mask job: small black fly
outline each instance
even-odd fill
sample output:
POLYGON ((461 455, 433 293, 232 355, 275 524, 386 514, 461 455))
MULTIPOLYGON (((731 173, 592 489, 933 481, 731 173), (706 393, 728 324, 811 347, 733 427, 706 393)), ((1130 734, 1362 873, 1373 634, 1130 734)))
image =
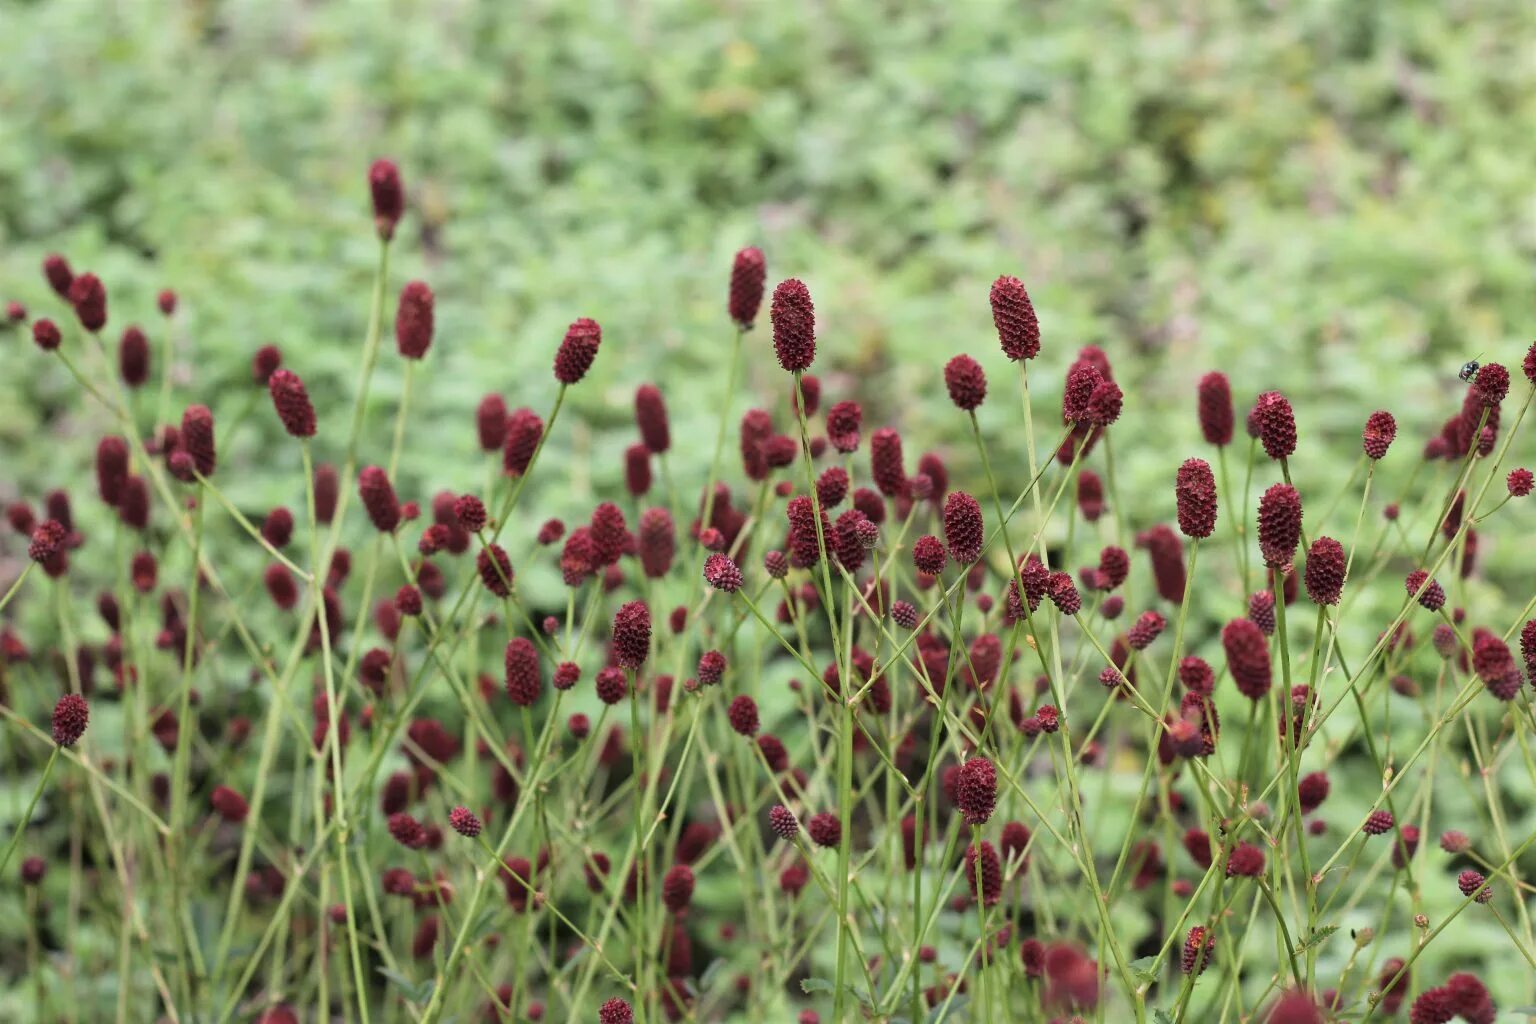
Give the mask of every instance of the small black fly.
POLYGON ((1474 380, 1480 369, 1480 362, 1474 359, 1467 362, 1462 366, 1458 374, 1461 381, 1470 383, 1474 380))

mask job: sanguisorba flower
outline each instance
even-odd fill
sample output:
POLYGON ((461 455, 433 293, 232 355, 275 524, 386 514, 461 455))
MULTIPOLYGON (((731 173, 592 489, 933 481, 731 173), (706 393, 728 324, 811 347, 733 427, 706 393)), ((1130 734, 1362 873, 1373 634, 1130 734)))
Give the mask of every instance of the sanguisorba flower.
POLYGON ((1317 605, 1335 605, 1339 603, 1344 585, 1347 559, 1343 544, 1332 538, 1323 536, 1314 540, 1308 552, 1305 568, 1304 581, 1309 598, 1317 605))
POLYGON ((40 350, 47 351, 57 350, 61 346, 62 338, 60 330, 52 320, 45 318, 40 318, 32 324, 32 333, 33 341, 40 350))
POLYGON ((741 588, 743 581, 741 570, 728 555, 721 553, 713 553, 706 559, 703 572, 705 580, 714 588, 725 593, 734 593, 741 588))
POLYGON ((888 497, 900 497, 906 492, 907 483, 903 462, 902 441, 898 432, 891 428, 879 428, 871 436, 871 475, 880 493, 888 497))
POLYGON ((374 161, 369 170, 368 179, 376 227, 379 237, 386 241, 392 239, 397 225, 403 213, 404 203, 404 192, 397 165, 392 161, 382 158, 374 161))
POLYGON ((1261 498, 1258 511, 1258 533, 1260 550, 1268 566, 1282 566, 1290 562, 1299 543, 1303 517, 1301 496, 1290 484, 1278 483, 1269 487, 1261 498))
POLYGON ((766 282, 766 265, 764 254, 757 247, 747 247, 738 251, 734 257, 729 286, 728 313, 732 320, 743 330, 751 329, 760 309, 766 282))
POLYGON ((137 325, 131 325, 124 331, 119 344, 119 371, 125 385, 131 389, 139 388, 147 382, 150 369, 150 351, 147 337, 137 325))
POLYGON ((1037 316, 1024 284, 1018 278, 1005 275, 997 278, 991 286, 989 298, 994 323, 1003 352, 1011 361, 1031 360, 1039 354, 1041 343, 1040 329, 1037 316))
POLYGON ((1295 450, 1297 439, 1297 430, 1291 403, 1280 392, 1270 391, 1260 395, 1255 405, 1252 418, 1257 428, 1259 440, 1270 458, 1277 460, 1288 458, 1295 450))
POLYGON ((1213 533, 1217 519, 1218 507, 1215 478, 1208 463, 1200 459, 1192 458, 1185 461, 1177 471, 1175 490, 1178 523, 1181 531, 1187 536, 1198 539, 1208 537, 1213 533))
POLYGON ((668 412, 661 392, 654 384, 641 384, 635 394, 635 415, 637 427, 643 444, 653 454, 661 455, 670 449, 670 433, 668 412))
POLYGON ((557 351, 554 363, 554 374, 558 382, 565 385, 572 385, 580 381, 590 369, 601 344, 601 327, 596 321, 584 317, 576 320, 569 327, 557 351))
POLYGON ((205 477, 212 476, 217 465, 213 415, 206 405, 194 404, 187 407, 182 418, 180 432, 180 447, 190 455, 198 473, 205 477))
POLYGON ((614 616, 612 624, 612 643, 615 658, 620 667, 636 672, 648 657, 651 635, 651 618, 648 607, 641 601, 630 601, 619 608, 614 616))
POLYGON ((482 825, 480 818, 467 807, 460 805, 454 807, 449 814, 449 822, 454 831, 464 837, 473 839, 481 833, 482 825))
POLYGON ((53 710, 51 723, 53 740, 59 746, 64 747, 73 746, 85 732, 89 722, 89 707, 85 698, 77 694, 66 694, 58 699, 53 710))
POLYGON ((317 425, 316 413, 302 381, 298 375, 287 369, 276 369, 270 375, 267 384, 274 408, 285 430, 293 437, 308 438, 315 436, 317 425))
MULTIPOLYGON (((74 279, 74 273, 66 258, 60 254, 54 253, 46 256, 42 262, 42 267, 45 278, 54 292, 62 299, 68 301, 70 288, 74 279)), ((1532 351, 1536 351, 1535 345, 1532 351)))
POLYGON ((504 651, 505 689, 513 704, 522 707, 530 707, 537 701, 542 691, 542 677, 538 651, 532 642, 523 637, 517 637, 508 642, 504 651))
POLYGON ((955 803, 962 813, 966 824, 976 826, 984 825, 991 817, 995 807, 997 781, 996 770, 991 761, 983 757, 967 759, 959 768, 955 782, 955 803))
POLYGON ((1197 389, 1197 413, 1203 436, 1208 443, 1221 447, 1231 443, 1234 431, 1234 413, 1228 376, 1218 371, 1213 371, 1201 377, 1197 389))
POLYGON ((843 453, 851 453, 858 450, 862 420, 862 409, 856 401, 838 401, 827 410, 826 423, 828 438, 834 448, 843 453))
POLYGON ((367 466, 359 473, 359 497, 372 523, 381 533, 392 533, 399 525, 402 518, 400 505, 392 484, 385 470, 377 466, 367 466))
POLYGON ((943 522, 949 557, 961 565, 970 565, 978 561, 981 555, 984 539, 983 517, 979 503, 970 495, 962 491, 953 491, 946 499, 943 510, 943 522))
POLYGON ((114 508, 119 504, 123 487, 129 474, 129 443, 119 435, 108 435, 100 440, 97 447, 95 466, 99 495, 104 504, 114 508))
POLYGON ((1510 382, 1510 375, 1506 367, 1499 363, 1491 362, 1482 365, 1473 380, 1471 388, 1473 394, 1483 407, 1493 409, 1500 405, 1508 393, 1510 382))
POLYGON ((603 1003, 599 1010, 598 1024, 634 1024, 634 1015, 630 1004, 622 999, 616 997, 610 999, 603 1003))
POLYGON ((801 372, 811 367, 815 354, 815 322, 814 307, 808 289, 800 279, 790 278, 777 285, 773 293, 770 309, 774 349, 781 367, 788 372, 801 372))
POLYGON ((944 371, 945 383, 952 402, 963 411, 970 412, 979 407, 985 399, 987 384, 985 374, 979 363, 970 356, 962 354, 954 357, 946 365, 944 371))
POLYGON ((430 347, 434 333, 434 311, 435 297, 430 287, 424 281, 414 280, 406 284, 400 295, 395 322, 395 332, 398 352, 402 357, 419 360, 424 357, 430 347))
POLYGON ((32 531, 28 547, 28 556, 31 561, 41 564, 47 562, 64 550, 70 531, 57 519, 50 519, 37 524, 32 531))
POLYGON ((1372 460, 1378 460, 1384 457, 1396 436, 1397 427, 1394 417, 1386 410, 1378 410, 1368 417, 1362 433, 1362 446, 1365 454, 1372 460))
POLYGON ((75 277, 70 286, 68 298, 83 327, 89 331, 98 332, 107 323, 107 295, 104 285, 94 273, 86 273, 75 277))
POLYGON ((1229 670, 1240 692, 1253 701, 1259 701, 1267 694, 1272 684, 1271 660, 1266 636, 1258 626, 1247 618, 1232 619, 1222 630, 1221 641, 1228 660, 1229 670))

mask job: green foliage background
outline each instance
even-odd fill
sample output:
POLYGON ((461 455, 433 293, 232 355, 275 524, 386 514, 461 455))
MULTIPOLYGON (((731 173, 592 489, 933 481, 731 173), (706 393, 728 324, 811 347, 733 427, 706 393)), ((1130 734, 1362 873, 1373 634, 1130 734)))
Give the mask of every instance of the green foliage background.
MULTIPOLYGON (((1212 367, 1230 373, 1240 407, 1271 387, 1296 397, 1303 441, 1294 463, 1301 490, 1334 495, 1358 454, 1358 428, 1371 409, 1389 407, 1401 423, 1400 458, 1383 463, 1377 486, 1395 498, 1423 441, 1460 403, 1454 369, 1472 355, 1517 364, 1532 335, 1532 259, 1536 252, 1536 8, 1523 0, 1029 3, 555 2, 242 0, 238 2, 1 2, 0 15, 0 297, 58 316, 37 264, 51 250, 101 274, 111 290, 111 335, 133 321, 164 337, 152 296, 169 285, 183 298, 174 339, 179 405, 195 396, 232 418, 249 400, 249 354, 275 341, 318 397, 322 437, 340 446, 374 257, 363 172, 379 154, 400 162, 411 196, 392 281, 424 276, 438 293, 438 337, 422 378, 401 489, 409 495, 481 480, 471 410, 486 390, 546 411, 553 349, 570 319, 587 314, 604 324, 604 350, 569 410, 536 506, 541 515, 575 511, 618 485, 635 384, 663 381, 673 413, 679 480, 703 478, 730 338, 723 307, 730 254, 748 243, 767 251, 770 279, 804 277, 819 306, 819 372, 831 397, 861 396, 869 425, 900 425, 916 450, 946 450, 956 479, 975 478, 967 429, 941 392, 942 362, 967 350, 988 368, 994 395, 980 413, 1010 491, 1024 484, 1018 398, 988 318, 986 287, 1001 272, 1027 281, 1044 324, 1045 352, 1031 370, 1042 411, 1055 407, 1062 372, 1082 344, 1105 347, 1128 394, 1119 482, 1134 526, 1171 517, 1173 466, 1201 449, 1191 402, 1195 378, 1212 367)), ((16 331, 0 338, 0 499, 62 486, 89 492, 91 442, 104 424, 16 331)), ((262 404, 224 461, 298 460, 262 404)), ((785 418, 785 385, 760 330, 750 337, 747 392, 785 418)), ((1501 567, 1522 533, 1506 526, 1484 546, 1483 606, 1529 573, 1501 567)), ((223 482, 250 509, 295 499, 276 473, 223 482)), ((379 458, 400 387, 399 362, 386 353, 374 389, 379 458)), ((1510 812, 1530 825, 1529 791, 1510 812)), ((1352 501, 1328 525, 1348 529, 1352 501)))

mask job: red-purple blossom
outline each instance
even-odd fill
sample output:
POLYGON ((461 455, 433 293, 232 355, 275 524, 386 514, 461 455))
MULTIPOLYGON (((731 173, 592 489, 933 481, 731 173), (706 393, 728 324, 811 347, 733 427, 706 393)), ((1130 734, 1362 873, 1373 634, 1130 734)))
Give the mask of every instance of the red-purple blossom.
POLYGON ((432 343, 434 332, 434 313, 435 297, 430 287, 424 281, 412 280, 405 285, 399 299, 395 323, 395 335, 399 354, 406 358, 418 360, 424 357, 432 343))
POLYGON ((1215 479, 1208 462, 1192 457, 1182 464, 1176 475, 1175 494, 1179 527, 1184 534, 1192 538, 1207 538, 1214 532, 1218 511, 1217 495, 1215 479))
POLYGON ((777 285, 773 293, 770 309, 774 349, 781 367, 788 372, 799 372, 810 368, 815 356, 815 312, 810 293, 802 281, 791 277, 777 285))
POLYGON ((554 363, 554 375, 560 383, 568 386, 579 382, 591 368, 601 343, 601 328, 596 321, 584 317, 576 320, 569 327, 557 351, 554 363))
POLYGON ((1014 361, 1027 360, 1036 357, 1040 351, 1041 339, 1038 319, 1024 284, 1018 278, 1004 275, 997 278, 991 286, 989 298, 994 324, 998 334, 1002 350, 1009 359, 1014 361))
POLYGON ((765 289, 766 269, 764 254, 756 246, 740 249, 735 255, 729 282, 728 311, 730 318, 743 330, 748 329, 753 325, 760 308, 765 289))

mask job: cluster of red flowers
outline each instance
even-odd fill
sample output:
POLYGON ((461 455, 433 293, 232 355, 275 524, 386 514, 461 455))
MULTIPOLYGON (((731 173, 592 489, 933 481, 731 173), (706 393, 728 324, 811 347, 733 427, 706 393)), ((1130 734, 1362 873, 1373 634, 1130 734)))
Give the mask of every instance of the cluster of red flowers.
MULTIPOLYGON (((1398 545, 1397 506, 1366 557, 1358 541, 1316 534, 1325 503, 1292 482, 1299 423, 1290 399, 1274 390, 1251 405, 1246 476, 1264 488, 1257 502, 1226 490, 1236 413, 1229 377, 1206 373, 1194 387, 1203 442, 1218 449, 1219 476, 1205 458, 1168 459, 1162 497, 1118 493, 1105 439, 1135 409, 1107 354, 1082 348, 1060 376, 1060 436, 1033 478, 994 477, 983 360, 955 354, 932 371, 960 415, 955 435, 976 446, 986 488, 960 487, 945 458, 836 393, 845 377, 815 374, 818 322, 809 286, 792 277, 768 290, 767 261, 757 248, 734 260, 724 310, 738 346, 747 346, 767 294, 771 339, 757 347, 787 374, 775 407, 751 408, 739 419, 739 466, 676 486, 663 456, 679 456, 663 385, 634 390, 634 433, 622 443, 627 496, 568 520, 531 517, 535 474, 566 395, 594 371, 604 330, 594 319, 575 319, 553 347, 548 418, 486 395, 464 448, 480 451, 493 482, 429 492, 398 457, 411 409, 402 402, 392 448, 360 436, 379 337, 369 340, 351 437, 327 409, 324 438, 311 394, 272 345, 253 353, 251 400, 265 389, 268 439, 259 463, 304 468, 283 506, 243 510, 220 488, 260 467, 232 438, 236 419, 198 403, 142 432, 128 403, 95 450, 95 492, 123 531, 98 609, 110 638, 81 646, 71 637, 49 676, 12 625, 0 631, 0 685, 13 665, 39 670, 38 680, 65 678, 49 723, 59 769, 110 779, 126 813, 148 813, 178 871, 228 885, 222 856, 216 869, 188 861, 200 809, 213 844, 233 843, 229 928, 318 909, 303 941, 331 943, 349 971, 391 931, 381 926, 378 897, 396 897, 414 915, 408 941, 420 977, 436 979, 426 1016, 480 998, 454 987, 468 957, 476 979, 517 971, 481 1008, 486 1019, 540 1019, 556 972, 628 978, 621 990, 653 1019, 713 1018, 787 983, 811 955, 747 963, 727 988, 698 967, 826 913, 840 966, 833 1007, 853 992, 874 1016, 951 1001, 978 977, 1010 1018, 1091 1013, 1133 942, 1160 951, 1120 997, 1177 996, 1166 979, 1233 972, 1229 952, 1246 948, 1231 915, 1200 901, 1243 886, 1271 898, 1292 846, 1321 843, 1332 785, 1319 759, 1369 756, 1339 741, 1317 742, 1345 694, 1380 679, 1387 700, 1427 700, 1415 657, 1434 658, 1474 713, 1509 714, 1536 670, 1536 618, 1519 631, 1452 605, 1436 574, 1467 576, 1477 551, 1477 528, 1499 508, 1482 499, 1498 470, 1463 471, 1443 503, 1430 502, 1431 543, 1420 551, 1398 545), (477 922, 488 885, 513 915, 545 915, 556 946, 504 957, 477 922), (1359 590, 1385 571, 1397 615, 1364 657, 1338 623, 1359 590), (883 855, 913 878, 911 903, 872 913, 866 875, 883 855), (1144 782, 1127 804, 1098 803, 1080 773, 1116 771, 1129 758, 1144 782), (122 751, 92 750, 89 697, 121 705, 122 751), (975 954, 946 969, 922 938, 936 914, 975 954), (775 879, 788 909, 757 907, 738 877, 775 879), (1155 890, 1119 936, 1096 916, 1155 890), (376 879, 352 877, 353 850, 399 859, 376 879), (1086 881, 1076 924, 1051 893, 1086 881), (247 582, 240 561, 210 555, 244 544, 260 563, 247 582), (1316 606, 1316 626, 1286 616, 1302 593, 1316 606), (1409 614, 1437 617, 1417 655, 1409 614), (226 667, 247 664, 254 686, 239 691, 226 667), (99 658, 116 686, 91 692, 99 658), (1116 954, 1101 967, 1076 939, 1116 954), (912 957, 888 957, 893 942, 914 942, 912 957), (340 457, 311 468, 312 445, 340 457), (292 790, 268 782, 293 763, 292 790)), ((6 515, 30 560, 66 594, 99 582, 65 493, 6 515)), ((1501 363, 1481 367, 1460 408, 1426 445, 1425 459, 1492 459, 1512 376, 1501 363)), ((1002 358, 1026 375, 1042 363, 1041 324, 1022 281, 999 277, 988 300, 1002 358)), ((1474 854, 1472 839, 1446 830, 1439 840, 1466 905, 1516 894, 1513 854, 1502 864, 1474 854)), ((394 349, 413 375, 429 366, 438 297, 425 281, 410 281, 395 302, 394 349)), ((1421 853, 1390 780, 1379 801, 1350 811, 1385 863, 1406 871, 1421 853)), ((1424 991, 1411 1005, 1414 1024, 1493 1020, 1493 999, 1471 974, 1424 991)), ((42 267, 84 335, 101 340, 109 293, 101 279, 50 255, 42 267)), ((408 194, 394 164, 376 161, 366 178, 382 246, 395 242, 408 194)), ((103 389, 149 385, 156 365, 148 332, 124 330, 103 389)), ((1319 1021, 1346 998, 1287 990, 1268 1003, 1269 1022, 1319 1021)), ((1369 416, 1360 435, 1366 473, 1376 473, 1399 433, 1387 410, 1369 416)), ((1384 1006, 1407 998, 1409 961, 1389 960, 1377 978, 1384 1006)), ((30 323, 37 348, 65 355, 77 342, 50 319, 30 323)), ((635 1008, 616 996, 597 1009, 601 1024, 631 1024, 635 1008)), ((365 972, 341 988, 356 1000, 387 998, 365 972)), ((1510 499, 1533 491, 1529 470, 1499 476, 1510 499)), ((28 857, 21 870, 28 885, 47 884, 46 859, 28 857)), ((293 1012, 263 992, 265 1020, 293 1012)))

